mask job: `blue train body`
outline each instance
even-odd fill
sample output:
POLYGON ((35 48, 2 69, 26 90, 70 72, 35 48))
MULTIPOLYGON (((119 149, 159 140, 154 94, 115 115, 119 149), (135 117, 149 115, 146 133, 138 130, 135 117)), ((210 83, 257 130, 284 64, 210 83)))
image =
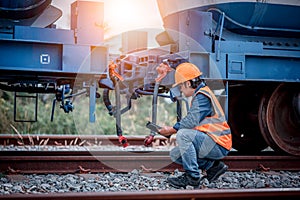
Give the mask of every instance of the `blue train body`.
MULTIPOLYGON (((300 38, 300 5, 283 5, 260 2, 246 1, 223 1, 219 4, 214 3, 214 1, 210 4, 203 1, 187 1, 181 4, 185 5, 188 9, 181 7, 178 12, 170 9, 171 13, 163 17, 166 32, 171 39, 170 44, 177 40, 178 51, 191 51, 209 54, 209 58, 216 64, 217 69, 220 73, 222 79, 233 80, 246 80, 292 82, 299 82, 300 72, 299 64, 300 38)), ((206 65, 203 71, 206 72, 206 76, 212 78, 220 78, 209 72, 213 66, 206 65)), ((169 1, 158 1, 158 5, 164 6, 169 1)), ((161 8, 166 13, 168 6, 161 8)), ((202 62, 195 58, 194 62, 202 62)))
MULTIPOLYGON (((95 104, 97 84, 98 79, 107 75, 106 71, 108 56, 108 48, 104 45, 103 28, 96 25, 103 23, 103 3, 75 1, 71 6, 71 30, 57 29, 54 24, 62 15, 62 11, 51 5, 51 0, 43 0, 15 1, 5 0, 0 2, 0 88, 6 90, 18 92, 41 93, 54 93, 58 96, 56 100, 61 102, 60 106, 67 114, 74 109, 69 99, 78 94, 74 90, 72 96, 63 91, 69 91, 70 88, 74 89, 74 85, 85 85, 85 88, 80 87, 79 90, 84 89, 88 89, 91 101, 90 110, 90 121, 95 121, 95 104)), ((33 119, 15 119, 15 121, 36 121, 37 112, 33 119)), ((51 118, 53 121, 53 113, 51 118)))
POLYGON ((294 0, 281 2, 276 0, 266 1, 233 1, 229 0, 209 1, 193 0, 185 1, 157 0, 166 31, 157 36, 157 40, 160 44, 173 46, 174 52, 166 57, 174 60, 182 58, 196 64, 203 72, 206 79, 216 91, 223 89, 219 97, 223 101, 223 105, 233 132, 233 147, 241 151, 250 152, 258 151, 268 146, 276 150, 290 153, 299 156, 300 138, 300 22, 300 1, 294 0))

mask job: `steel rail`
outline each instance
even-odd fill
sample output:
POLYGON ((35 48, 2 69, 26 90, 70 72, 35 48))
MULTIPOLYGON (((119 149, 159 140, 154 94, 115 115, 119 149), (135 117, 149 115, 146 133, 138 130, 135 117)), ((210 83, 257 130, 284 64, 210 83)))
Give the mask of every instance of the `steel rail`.
MULTIPOLYGON (((56 144, 65 145, 94 145, 94 144, 99 145, 119 145, 121 146, 119 142, 119 138, 115 135, 52 135, 32 135, 4 134, 0 134, 0 145, 58 145, 56 144)), ((126 136, 130 146, 131 145, 143 145, 144 140, 146 136, 126 136)), ((171 143, 175 142, 175 138, 168 139, 160 135, 156 135, 153 142, 162 145, 167 142, 171 143)))
POLYGON ((300 188, 270 188, 266 189, 208 189, 186 190, 177 190, 155 191, 133 192, 111 192, 77 193, 62 193, 40 194, 16 194, 0 196, 0 199, 12 200, 16 199, 21 200, 51 200, 62 200, 60 199, 69 200, 97 200, 95 199, 108 200, 117 199, 122 200, 126 200, 167 199, 182 199, 194 199, 192 200, 201 199, 205 199, 209 200, 214 199, 229 199, 233 200, 244 199, 251 200, 264 198, 281 199, 285 198, 290 200, 295 199, 299 200, 300 194, 300 188))
MULTIPOLYGON (((135 152, 117 151, 76 151, 72 152, 58 151, 60 152, 46 151, 0 151, 0 172, 5 173, 10 173, 11 169, 20 173, 75 173, 80 171, 80 167, 85 169, 89 169, 89 172, 129 172, 135 169, 146 169, 149 171, 155 171, 170 172, 176 169, 182 170, 181 166, 172 162, 170 159, 168 151, 157 151, 147 152, 139 151, 135 152)), ((291 156, 281 156, 267 155, 253 156, 229 155, 222 160, 229 166, 229 170, 234 171, 265 170, 272 170, 277 171, 281 170, 298 171, 300 170, 300 161, 299 157, 291 156)))

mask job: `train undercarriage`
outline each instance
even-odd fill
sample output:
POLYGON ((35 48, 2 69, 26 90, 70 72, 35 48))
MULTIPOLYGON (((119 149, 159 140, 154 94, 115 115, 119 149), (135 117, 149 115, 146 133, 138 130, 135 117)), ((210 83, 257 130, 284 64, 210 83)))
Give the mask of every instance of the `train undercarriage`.
POLYGON ((237 150, 248 153, 257 151, 258 152, 270 146, 274 150, 280 152, 285 152, 294 155, 299 155, 300 140, 299 135, 300 126, 299 122, 299 98, 300 90, 299 83, 267 83, 262 82, 258 83, 252 83, 237 85, 233 85, 229 90, 229 105, 228 118, 233 134, 233 145, 237 150))

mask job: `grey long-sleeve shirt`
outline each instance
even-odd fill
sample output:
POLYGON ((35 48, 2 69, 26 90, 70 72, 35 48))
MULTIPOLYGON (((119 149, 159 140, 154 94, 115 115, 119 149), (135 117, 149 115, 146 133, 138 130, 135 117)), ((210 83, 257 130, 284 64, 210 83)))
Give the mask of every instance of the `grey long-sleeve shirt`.
MULTIPOLYGON (((200 121, 201 121, 207 116, 212 116, 213 112, 213 111, 210 99, 204 95, 200 93, 193 98, 193 99, 191 103, 191 106, 186 116, 182 118, 180 122, 178 122, 172 127, 175 129, 178 131, 178 130, 183 128, 188 129, 192 129, 197 126, 198 126, 200 121)), ((201 84, 195 91, 195 93, 201 88, 201 84)))

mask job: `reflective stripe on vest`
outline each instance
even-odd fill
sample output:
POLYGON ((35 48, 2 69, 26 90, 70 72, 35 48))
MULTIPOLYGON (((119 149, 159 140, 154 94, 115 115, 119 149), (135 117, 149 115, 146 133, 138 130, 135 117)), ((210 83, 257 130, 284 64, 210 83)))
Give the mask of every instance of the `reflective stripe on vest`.
POLYGON ((210 117, 206 117, 201 121, 199 125, 193 129, 198 130, 207 134, 218 144, 222 146, 228 150, 230 150, 232 146, 232 138, 230 128, 225 118, 225 116, 223 110, 215 96, 210 89, 206 86, 201 88, 200 88, 198 92, 194 95, 194 98, 199 93, 203 94, 208 97, 211 101, 213 109, 215 114, 214 115, 210 117))

